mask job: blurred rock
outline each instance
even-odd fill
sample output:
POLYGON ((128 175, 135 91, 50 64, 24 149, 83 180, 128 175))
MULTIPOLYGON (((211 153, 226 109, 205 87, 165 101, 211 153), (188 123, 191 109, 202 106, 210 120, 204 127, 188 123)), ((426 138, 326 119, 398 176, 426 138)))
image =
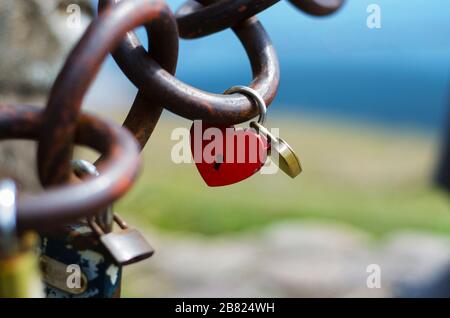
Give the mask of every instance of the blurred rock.
POLYGON ((431 236, 420 233, 401 233, 390 239, 390 244, 384 246, 380 251, 385 257, 384 261, 382 265, 386 270, 387 277, 392 283, 395 288, 393 291, 396 295, 407 296, 412 296, 419 295, 426 297, 430 297, 439 296, 434 293, 447 293, 446 297, 450 297, 448 290, 437 290, 439 283, 437 280, 446 280, 445 285, 450 287, 450 279, 445 277, 449 271, 450 267, 450 238, 442 236, 431 236), (432 290, 429 288, 432 283, 437 287, 432 290))
POLYGON ((41 95, 47 93, 63 62, 64 58, 69 50, 82 33, 88 24, 90 15, 92 15, 91 1, 87 0, 1 0, 0 5, 0 94, 17 95, 41 95), (81 10, 80 23, 78 27, 73 27, 67 23, 70 14, 67 10, 69 4, 77 4, 81 10))
POLYGON ((410 232, 396 233, 380 241, 372 238, 366 234, 351 227, 339 225, 312 223, 290 223, 274 224, 263 231, 244 235, 222 238, 188 237, 173 237, 155 233, 150 236, 157 249, 155 256, 148 261, 126 268, 125 273, 124 288, 130 296, 151 297, 307 297, 381 297, 414 296, 412 291, 416 291, 447 271, 450 263, 450 239, 436 235, 410 232), (381 288, 368 288, 367 279, 370 274, 367 270, 370 264, 379 265, 381 272, 381 288))

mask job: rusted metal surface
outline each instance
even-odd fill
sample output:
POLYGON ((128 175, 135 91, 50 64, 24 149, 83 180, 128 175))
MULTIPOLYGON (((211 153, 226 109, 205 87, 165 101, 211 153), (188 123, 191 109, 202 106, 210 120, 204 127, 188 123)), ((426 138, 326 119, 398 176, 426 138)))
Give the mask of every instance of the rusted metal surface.
POLYGON ((334 13, 342 7, 346 0, 288 0, 293 4, 300 9, 309 14, 316 16, 324 16, 329 15, 334 13))
MULTIPOLYGON (((39 177, 44 186, 66 183, 70 174, 70 160, 73 146, 71 142, 74 135, 75 123, 81 107, 83 96, 96 74, 100 65, 109 51, 113 51, 114 58, 127 76, 140 90, 128 115, 124 124, 136 137, 142 148, 150 136, 159 118, 163 106, 175 113, 189 119, 201 119, 214 124, 234 124, 246 121, 254 117, 258 111, 251 99, 240 94, 227 95, 205 92, 180 81, 172 75, 175 71, 178 51, 177 26, 170 10, 162 1, 136 0, 132 1, 100 0, 99 5, 100 16, 93 22, 79 43, 69 56, 53 87, 45 113, 45 124, 39 140, 38 159, 39 177), (141 25, 146 26, 150 44, 154 43, 151 55, 143 48, 135 34, 129 31, 141 25)), ((221 1, 215 4, 210 0, 199 1, 211 6, 203 8, 199 3, 190 2, 184 5, 180 12, 189 12, 184 16, 179 14, 178 21, 182 29, 186 18, 203 23, 206 27, 209 23, 201 18, 201 14, 213 14, 210 12, 226 5, 229 15, 221 9, 221 19, 211 19, 223 23, 220 28, 228 26, 231 22, 226 16, 233 17, 235 24, 233 30, 243 44, 251 63, 253 75, 253 80, 249 86, 257 91, 269 106, 276 94, 279 83, 279 66, 276 54, 268 35, 256 18, 242 19, 268 7, 276 1, 221 1)), ((332 7, 333 1, 313 1, 316 7, 308 5, 306 9, 316 13, 317 8, 332 7)))
MULTIPOLYGON (((114 50, 116 58, 125 72, 136 85, 141 88, 131 114, 127 117, 126 124, 138 135, 142 132, 140 139, 142 146, 155 126, 160 110, 150 107, 161 102, 170 110, 184 117, 192 119, 203 119, 213 123, 235 123, 248 120, 257 114, 257 110, 250 99, 239 94, 231 95, 212 94, 194 88, 179 81, 155 61, 143 48, 132 33, 116 48, 127 32, 142 24, 153 25, 148 21, 169 21, 161 26, 161 29, 176 31, 175 25, 170 23, 170 9, 161 1, 134 0, 115 4, 114 10, 104 2, 102 14, 94 21, 78 44, 69 56, 65 65, 55 82, 45 113, 45 124, 39 140, 38 159, 39 175, 43 186, 49 186, 66 182, 70 173, 70 160, 73 146, 70 141, 73 137, 76 119, 79 113, 83 97, 107 53, 114 50), (150 122, 145 121, 146 114, 152 116, 150 122), (150 105, 145 105, 149 99, 155 101, 150 105)), ((239 24, 233 29, 242 42, 250 58, 254 77, 250 86, 258 91, 268 105, 274 99, 279 81, 279 66, 275 51, 266 32, 256 18, 251 18, 239 24)), ((176 55, 175 54, 165 66, 173 72, 176 55)), ((166 50, 161 50, 161 58, 166 50)))
MULTIPOLYGON (((127 59, 121 60, 121 68, 124 69, 129 79, 149 97, 162 101, 167 109, 183 117, 190 119, 201 119, 214 124, 234 124, 246 121, 258 115, 258 109, 251 99, 240 94, 229 95, 210 93, 193 87, 179 80, 167 72, 151 58, 146 58, 138 61, 127 59)), ((279 83, 279 65, 277 55, 267 34, 260 22, 255 18, 251 18, 237 24, 233 30, 243 44, 251 63, 253 75, 253 81, 248 85, 257 91, 263 98, 268 106, 275 97, 279 83)), ((121 48, 114 52, 118 54, 121 48)), ((127 39, 130 44, 133 40, 127 39)))
MULTIPOLYGON (((48 297, 116 297, 120 296, 121 265, 131 263, 149 257, 154 251, 139 232, 128 227, 114 215, 122 230, 113 233, 109 225, 103 227, 92 221, 96 215, 111 215, 104 210, 128 190, 134 182, 140 165, 139 154, 152 133, 164 108, 188 119, 201 119, 213 124, 235 124, 249 120, 258 115, 259 110, 251 98, 241 94, 217 94, 203 91, 180 81, 174 76, 178 57, 179 30, 182 37, 191 38, 212 34, 230 27, 244 46, 251 64, 253 79, 248 86, 255 90, 268 107, 277 93, 280 78, 278 58, 266 31, 254 15, 274 4, 280 0, 209 0, 189 1, 182 6, 175 17, 163 0, 99 0, 99 15, 91 24, 70 54, 53 85, 45 110, 41 111, 32 106, 0 104, 0 139, 30 139, 38 141, 38 169, 40 181, 46 190, 38 194, 19 194, 17 221, 19 231, 34 229, 43 234, 42 250, 46 276, 48 297), (110 51, 123 72, 139 90, 130 111, 123 124, 126 129, 107 121, 81 113, 82 100, 103 62, 110 51), (96 164, 99 172, 79 180, 73 177, 71 162, 74 144, 86 146, 98 151, 101 155, 96 164), (74 291, 66 289, 63 283, 67 276, 64 270, 66 264, 79 264, 84 275, 84 287, 74 291), (132 30, 142 25, 146 28, 150 50, 145 50, 132 30)), ((331 14, 342 5, 343 0, 292 0, 301 10, 316 15, 331 14)))
MULTIPOLYGON (((196 0, 198 1, 189 0, 178 9, 176 15, 179 28, 180 36, 184 38, 196 38, 212 34, 234 26, 240 22, 255 15, 277 3, 280 0, 196 0)), ((317 16, 322 16, 331 14, 337 11, 343 4, 345 0, 289 0, 298 8, 309 14, 317 16)))
MULTIPOLYGON (((152 59, 161 66, 161 68, 171 74, 175 74, 178 57, 179 42, 177 24, 172 13, 167 8, 160 13, 159 19, 153 19, 144 25, 147 32, 148 39, 148 43, 155 43, 150 53, 142 46, 136 35, 133 31, 128 32, 127 36, 119 43, 118 48, 113 52, 113 57, 119 66, 125 74, 132 72, 128 66, 127 62, 131 63, 140 69, 141 62, 147 59, 152 59)), ((140 91, 137 95, 129 112, 124 122, 124 126, 134 134, 142 149, 150 137, 158 121, 163 109, 161 102, 151 96, 145 95, 144 91, 140 91)), ((99 12, 102 12, 106 7, 120 2, 120 0, 99 0, 99 12)), ((151 91, 150 89, 146 89, 145 91, 151 91)))
POLYGON ((86 92, 97 73, 101 64, 109 52, 117 48, 121 40, 126 34, 130 30, 153 21, 163 20, 170 15, 170 10, 163 1, 135 0, 117 4, 117 8, 113 10, 108 5, 98 18, 94 20, 79 42, 68 57, 65 64, 57 78, 51 92, 47 106, 44 113, 44 124, 39 138, 38 157, 38 169, 41 182, 44 186, 51 186, 67 182, 71 173, 70 161, 73 148, 72 141, 75 135, 77 120, 79 116, 83 98, 86 92))
MULTIPOLYGON (((189 119, 201 119, 213 124, 236 124, 249 120, 258 115, 258 108, 250 98, 238 93, 229 95, 206 92, 182 82, 174 76, 178 55, 178 27, 182 36, 192 38, 214 33, 230 26, 243 45, 251 64, 253 79, 248 86, 257 91, 268 106, 276 96, 280 78, 278 58, 266 31, 254 15, 276 3, 279 0, 207 0, 189 1, 182 6, 175 17, 163 0, 99 0, 99 15, 92 23, 67 59, 53 86, 44 113, 30 106, 16 106, 0 105, 0 138, 29 138, 38 140, 38 172, 42 185, 51 189, 39 195, 23 194, 19 202, 19 227, 41 229, 48 228, 47 220, 52 220, 51 224, 55 226, 97 213, 128 190, 136 175, 139 164, 138 153, 145 145, 157 123, 163 108, 189 119), (84 96, 105 58, 111 51, 117 64, 139 91, 124 124, 139 142, 133 141, 129 133, 116 126, 92 116, 82 115, 80 111, 84 96), (102 159, 98 164, 101 175, 95 178, 89 178, 81 183, 68 185, 71 181, 71 158, 75 142, 94 148, 102 154, 102 159), (132 30, 142 25, 146 28, 151 50, 147 51, 141 44, 132 30)), ((333 13, 343 4, 344 0, 291 0, 301 9, 310 14, 324 15, 333 13)))
POLYGON ((179 28, 180 36, 184 38, 196 38, 218 32, 230 27, 234 26, 238 23, 255 15, 278 2, 279 0, 199 0, 197 1, 189 0, 177 10, 176 15, 179 28))
MULTIPOLYGON (((128 191, 135 179, 140 166, 139 147, 130 133, 116 124, 88 115, 80 115, 75 124, 75 131, 74 142, 91 148, 103 154, 103 160, 98 166, 101 176, 88 179, 80 183, 54 187, 42 193, 34 194, 19 194, 17 223, 20 230, 33 229, 46 232, 53 228, 85 216, 96 214, 128 191)), ((0 104, 0 140, 11 139, 30 139, 37 140, 45 123, 43 113, 37 107, 22 105, 8 105, 0 104)))

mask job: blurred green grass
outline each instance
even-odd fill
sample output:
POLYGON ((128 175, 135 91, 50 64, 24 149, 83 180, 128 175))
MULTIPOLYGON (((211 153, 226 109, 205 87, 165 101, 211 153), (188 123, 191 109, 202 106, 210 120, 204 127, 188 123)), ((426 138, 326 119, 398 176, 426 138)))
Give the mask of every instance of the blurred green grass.
POLYGON ((171 148, 176 142, 169 139, 172 129, 176 127, 190 128, 190 122, 165 113, 144 152, 142 173, 135 187, 115 206, 115 210, 137 222, 141 226, 150 226, 169 231, 199 233, 209 235, 220 235, 257 228, 277 221, 293 219, 317 219, 348 223, 379 235, 402 228, 426 230, 450 234, 450 203, 447 195, 431 186, 431 177, 435 163, 436 142, 432 137, 408 132, 388 131, 360 125, 309 118, 295 121, 287 118, 273 118, 268 126, 280 127, 280 135, 288 141, 301 157, 304 171, 300 176, 293 180, 281 173, 274 175, 256 175, 245 181, 229 187, 213 188, 207 187, 197 172, 194 164, 174 164, 171 159, 171 148))

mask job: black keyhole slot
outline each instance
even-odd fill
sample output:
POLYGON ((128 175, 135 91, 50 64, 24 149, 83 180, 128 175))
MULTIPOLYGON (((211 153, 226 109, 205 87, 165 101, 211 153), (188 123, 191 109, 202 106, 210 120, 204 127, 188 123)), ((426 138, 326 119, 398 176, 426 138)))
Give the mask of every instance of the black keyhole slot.
POLYGON ((216 158, 216 162, 214 164, 214 168, 217 172, 218 171, 220 167, 223 162, 223 156, 221 155, 217 155, 216 158))

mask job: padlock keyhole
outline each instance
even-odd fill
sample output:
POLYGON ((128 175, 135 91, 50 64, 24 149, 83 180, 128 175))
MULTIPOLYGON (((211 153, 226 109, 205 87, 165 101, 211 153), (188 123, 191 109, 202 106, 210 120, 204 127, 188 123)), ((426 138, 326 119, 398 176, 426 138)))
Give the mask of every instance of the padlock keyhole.
POLYGON ((216 158, 216 162, 214 164, 214 168, 217 172, 218 171, 220 167, 223 162, 223 156, 221 155, 217 155, 216 158))

